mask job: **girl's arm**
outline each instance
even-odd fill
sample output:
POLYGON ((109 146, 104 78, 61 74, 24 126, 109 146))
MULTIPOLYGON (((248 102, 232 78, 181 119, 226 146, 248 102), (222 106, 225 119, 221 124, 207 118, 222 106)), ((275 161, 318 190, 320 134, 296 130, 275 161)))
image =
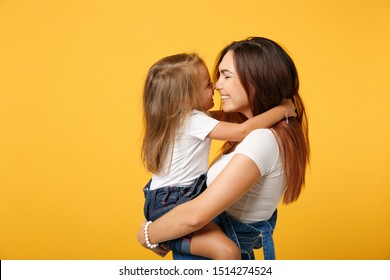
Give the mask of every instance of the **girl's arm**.
MULTIPOLYGON (((284 99, 281 104, 257 116, 251 118, 244 122, 240 124, 227 122, 221 122, 209 133, 208 137, 212 139, 218 140, 235 141, 241 141, 252 131, 256 129, 263 128, 267 128, 271 127, 287 116, 288 117, 296 117, 295 107, 291 99, 284 99)), ((215 111, 210 113, 213 118, 220 119, 221 111, 215 111)))
MULTIPOLYGON (((204 226, 230 206, 239 200, 255 183, 261 176, 260 171, 255 163, 247 156, 240 154, 236 154, 228 164, 207 189, 200 195, 196 198, 188 202, 178 206, 149 225, 148 230, 149 239, 152 244, 174 239, 198 230, 204 226)), ((144 235, 144 230, 142 227, 138 233, 138 240, 141 244, 145 244, 144 235)))

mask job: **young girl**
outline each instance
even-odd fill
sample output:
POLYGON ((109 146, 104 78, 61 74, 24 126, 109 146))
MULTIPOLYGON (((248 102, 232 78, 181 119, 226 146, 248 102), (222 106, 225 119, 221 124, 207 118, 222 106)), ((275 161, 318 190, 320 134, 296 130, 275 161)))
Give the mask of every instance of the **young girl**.
MULTIPOLYGON (((143 98, 145 129, 142 150, 142 158, 148 171, 153 173, 152 178, 144 188, 145 198, 144 214, 147 220, 153 221, 180 204, 193 199, 205 189, 210 143, 210 139, 233 141, 242 141, 253 129, 270 127, 285 117, 295 116, 295 108, 291 100, 268 111, 241 124, 221 122, 216 119, 220 113, 218 111, 205 113, 214 106, 213 100, 214 86, 210 79, 209 72, 203 60, 196 54, 178 54, 163 58, 154 64, 150 69, 146 79, 143 98)), ((166 249, 170 249, 187 254, 197 255, 212 259, 241 259, 241 252, 232 240, 228 238, 216 224, 210 223, 190 236, 159 244, 166 249)), ((146 244, 151 248, 156 248, 148 242, 147 229, 147 223, 145 233, 146 244)), ((229 99, 228 95, 222 99, 229 99)), ((241 102, 246 105, 247 100, 241 102)))

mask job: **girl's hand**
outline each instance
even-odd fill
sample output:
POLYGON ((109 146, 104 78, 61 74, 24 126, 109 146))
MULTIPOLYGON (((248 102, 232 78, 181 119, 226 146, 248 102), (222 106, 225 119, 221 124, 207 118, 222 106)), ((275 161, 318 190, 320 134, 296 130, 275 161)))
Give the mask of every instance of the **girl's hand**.
POLYGON ((147 247, 145 240, 144 232, 144 228, 147 221, 145 219, 141 224, 141 226, 137 234, 137 239, 140 244, 144 247, 152 251, 158 255, 162 257, 163 257, 170 251, 165 248, 161 246, 159 246, 153 249, 147 247))
POLYGON ((159 246, 153 249, 149 249, 151 250, 156 254, 160 256, 161 257, 165 257, 165 255, 170 251, 165 248, 161 246, 159 246))
POLYGON ((280 104, 285 110, 285 113, 286 111, 288 117, 296 117, 297 115, 295 109, 296 111, 296 108, 294 104, 291 99, 287 98, 284 98, 280 104))

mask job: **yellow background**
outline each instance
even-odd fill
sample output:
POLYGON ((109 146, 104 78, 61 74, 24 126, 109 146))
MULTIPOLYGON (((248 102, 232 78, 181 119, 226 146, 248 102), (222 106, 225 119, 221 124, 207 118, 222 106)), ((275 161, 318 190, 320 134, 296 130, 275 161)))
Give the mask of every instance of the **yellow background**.
MULTIPOLYGON (((390 259, 390 82, 390 0, 268 1, 259 0, 241 1, 198 1, 52 0, 0 0, 0 259, 161 259, 140 246, 134 238, 142 218, 143 197, 142 188, 151 175, 144 170, 140 157, 140 141, 142 134, 141 90, 148 68, 159 58, 173 53, 197 51, 212 68, 217 53, 228 43, 253 35, 267 37, 281 43, 295 60, 301 78, 301 92, 308 108, 312 153, 312 160, 304 193, 298 202, 290 206, 281 206, 275 236, 278 259, 390 259)), ((220 143, 215 142, 210 156, 214 157, 220 143)), ((260 250, 256 257, 263 258, 260 250)))

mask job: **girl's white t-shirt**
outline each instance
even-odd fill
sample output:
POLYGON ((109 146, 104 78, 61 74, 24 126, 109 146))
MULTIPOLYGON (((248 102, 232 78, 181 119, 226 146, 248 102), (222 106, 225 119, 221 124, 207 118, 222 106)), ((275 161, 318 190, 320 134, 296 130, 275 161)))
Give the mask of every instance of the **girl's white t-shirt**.
POLYGON ((174 185, 177 186, 184 186, 189 185, 195 181, 200 175, 207 172, 208 166, 209 152, 211 139, 206 137, 215 127, 219 122, 219 121, 210 117, 205 113, 194 109, 184 124, 183 130, 178 132, 172 152, 172 147, 169 148, 164 164, 163 171, 160 175, 155 173, 152 177, 152 182, 150 188, 152 190, 162 187, 174 185), (170 156, 172 153, 172 161, 170 156))
POLYGON ((212 165, 208 172, 207 184, 209 187, 212 182, 235 155, 240 154, 244 155, 251 159, 257 166, 261 173, 261 177, 245 195, 237 202, 228 209, 226 211, 235 218, 244 223, 251 223, 268 220, 272 215, 282 198, 285 190, 286 185, 285 176, 279 154, 279 149, 277 141, 274 135, 270 129, 257 129, 248 134, 244 140, 240 143, 232 153, 223 156, 216 162, 212 165))

